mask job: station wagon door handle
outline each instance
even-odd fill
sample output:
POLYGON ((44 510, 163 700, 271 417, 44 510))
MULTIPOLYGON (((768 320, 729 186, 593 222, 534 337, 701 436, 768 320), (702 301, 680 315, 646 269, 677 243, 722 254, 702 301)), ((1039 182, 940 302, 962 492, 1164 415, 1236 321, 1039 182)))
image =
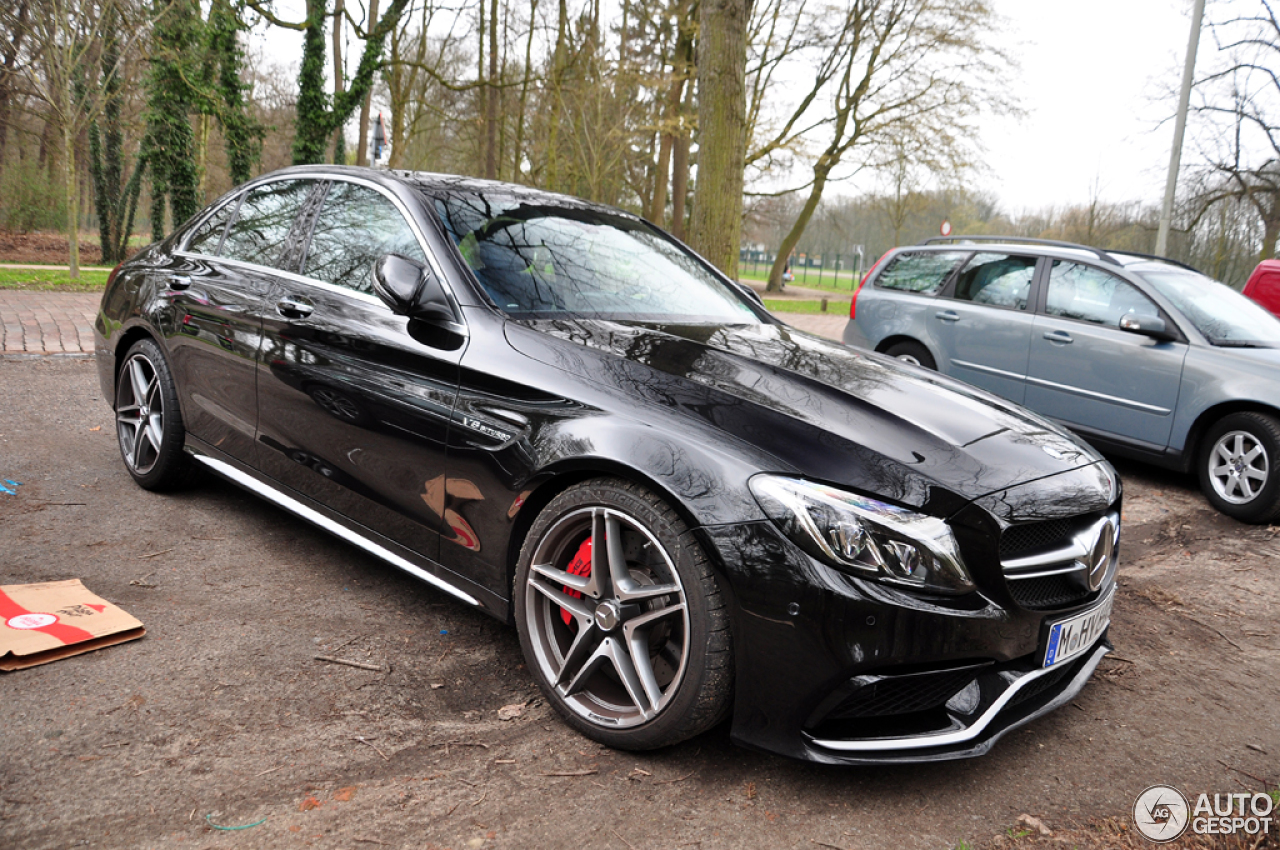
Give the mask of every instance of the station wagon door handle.
POLYGON ((955 322, 961 318, 957 312, 949 310, 938 311, 935 315, 937 318, 945 322, 955 322))
POLYGON ((1043 338, 1053 343, 1069 344, 1074 341, 1070 334, 1064 331, 1051 331, 1043 333, 1043 338))
POLYGON ((291 297, 285 297, 278 301, 276 307, 278 313, 285 318, 298 319, 307 317, 314 311, 314 305, 303 299, 291 297))

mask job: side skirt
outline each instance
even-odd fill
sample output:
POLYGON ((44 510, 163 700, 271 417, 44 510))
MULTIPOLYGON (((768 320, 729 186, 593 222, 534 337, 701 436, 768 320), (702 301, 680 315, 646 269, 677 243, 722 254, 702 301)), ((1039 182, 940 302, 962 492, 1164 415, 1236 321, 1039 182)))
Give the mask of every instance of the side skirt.
POLYGON ((300 494, 295 494, 263 478, 254 471, 188 435, 186 449, 197 462, 233 483, 440 590, 501 620, 506 620, 509 601, 501 599, 490 591, 453 574, 444 567, 407 550, 361 526, 352 527, 350 521, 300 494), (448 580, 439 576, 437 572, 448 574, 448 580), (458 585, 471 585, 466 591, 458 585), (392 550, 400 549, 403 555, 392 550))

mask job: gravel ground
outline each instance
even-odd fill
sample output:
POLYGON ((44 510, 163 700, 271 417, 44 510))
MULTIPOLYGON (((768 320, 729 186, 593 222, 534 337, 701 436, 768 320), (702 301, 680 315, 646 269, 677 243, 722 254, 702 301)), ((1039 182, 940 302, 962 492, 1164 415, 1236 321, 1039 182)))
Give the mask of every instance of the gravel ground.
POLYGON ((1002 740, 989 756, 967 762, 878 769, 821 768, 738 749, 723 727, 668 751, 638 755, 604 749, 569 731, 542 701, 523 666, 514 632, 219 480, 171 497, 134 487, 123 468, 90 360, 0 360, 0 477, 22 481, 16 495, 0 494, 3 584, 75 578, 145 622, 149 634, 137 641, 0 677, 0 847, 443 848, 595 847, 947 848, 959 845, 1138 846, 1124 829, 1136 795, 1152 783, 1171 783, 1189 794, 1257 790, 1280 781, 1280 588, 1276 528, 1243 526, 1213 512, 1185 478, 1124 464, 1127 492, 1120 589, 1111 633, 1118 650, 1075 702, 1002 740), (1055 835, 1040 838, 1015 824, 1022 813, 1039 818, 1055 835), (381 667, 374 671, 317 660, 326 654, 381 667))

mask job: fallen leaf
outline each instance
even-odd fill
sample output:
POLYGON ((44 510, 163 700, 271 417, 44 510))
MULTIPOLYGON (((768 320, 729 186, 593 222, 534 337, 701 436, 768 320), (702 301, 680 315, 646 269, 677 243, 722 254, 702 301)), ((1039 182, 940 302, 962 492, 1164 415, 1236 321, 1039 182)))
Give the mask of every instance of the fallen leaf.
POLYGON ((334 793, 333 798, 335 801, 342 802, 348 802, 353 798, 357 790, 358 786, 349 786, 340 789, 334 793))
POLYGON ((1052 831, 1039 819, 1033 816, 1023 813, 1016 820, 1016 824, 1024 826, 1046 837, 1052 835, 1052 831))
POLYGON ((748 800, 754 800, 757 796, 757 790, 755 782, 748 782, 746 785, 746 796, 748 800))
POLYGON ((321 807, 323 804, 314 797, 309 796, 300 804, 300 811, 309 811, 321 807))
POLYGON ((288 827, 288 831, 296 833, 301 831, 301 827, 295 824, 288 827))
POLYGON ((522 715, 527 702, 523 703, 507 705, 499 709, 498 714, 499 719, 503 721, 509 721, 517 718, 522 715))

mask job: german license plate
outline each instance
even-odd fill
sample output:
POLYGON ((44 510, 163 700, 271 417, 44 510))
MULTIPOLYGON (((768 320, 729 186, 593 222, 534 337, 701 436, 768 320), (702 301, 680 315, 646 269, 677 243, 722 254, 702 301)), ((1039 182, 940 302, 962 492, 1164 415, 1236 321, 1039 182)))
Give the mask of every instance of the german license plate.
POLYGON ((1093 646, 1109 624, 1115 593, 1114 586, 1109 594, 1094 608, 1066 619, 1051 624, 1042 667, 1047 668, 1068 661, 1093 646))

